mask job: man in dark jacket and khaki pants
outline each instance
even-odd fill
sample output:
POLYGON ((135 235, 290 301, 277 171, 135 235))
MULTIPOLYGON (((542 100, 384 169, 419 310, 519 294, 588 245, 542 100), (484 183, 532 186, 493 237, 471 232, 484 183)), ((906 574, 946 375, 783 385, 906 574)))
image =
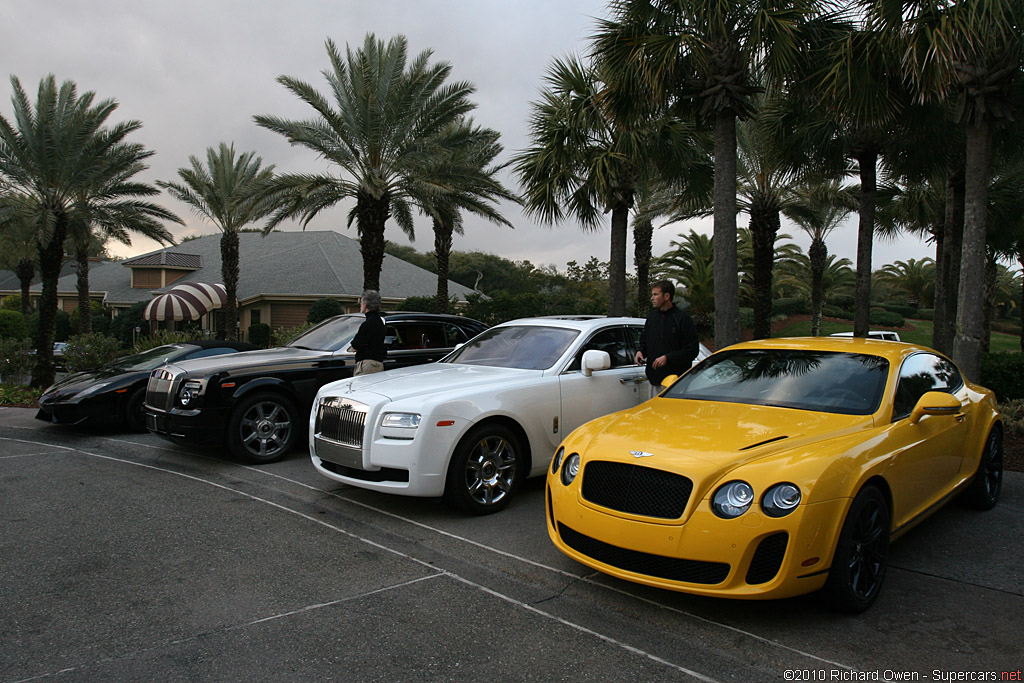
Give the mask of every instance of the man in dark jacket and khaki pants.
POLYGON ((669 280, 663 280, 653 284, 651 299, 653 309, 648 316, 640 341, 640 347, 635 357, 636 364, 646 363, 646 374, 649 380, 652 398, 662 391, 661 383, 664 378, 673 374, 680 375, 690 368, 699 351, 699 341, 694 324, 689 314, 674 305, 675 286, 669 280))
POLYGON ((383 362, 386 357, 385 334, 385 326, 380 313, 381 301, 379 293, 374 290, 365 290, 362 295, 360 302, 360 311, 366 315, 350 345, 356 350, 354 376, 376 373, 383 371, 383 362))

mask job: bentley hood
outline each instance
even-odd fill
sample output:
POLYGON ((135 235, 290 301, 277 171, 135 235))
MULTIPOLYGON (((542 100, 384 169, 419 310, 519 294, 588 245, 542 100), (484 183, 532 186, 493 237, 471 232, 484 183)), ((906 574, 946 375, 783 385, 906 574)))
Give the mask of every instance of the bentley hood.
POLYGON ((715 481, 726 472, 747 463, 797 450, 803 453, 814 443, 871 428, 874 424, 873 416, 836 414, 768 406, 679 399, 657 398, 634 409, 621 412, 585 426, 578 433, 584 440, 572 446, 579 449, 584 462, 595 459, 634 463, 684 474, 697 482, 715 481))

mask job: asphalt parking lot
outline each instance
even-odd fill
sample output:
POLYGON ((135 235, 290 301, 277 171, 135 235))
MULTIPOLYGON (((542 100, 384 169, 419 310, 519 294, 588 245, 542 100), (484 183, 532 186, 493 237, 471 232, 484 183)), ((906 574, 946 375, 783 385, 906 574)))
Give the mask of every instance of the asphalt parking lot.
POLYGON ((402 499, 345 487, 318 476, 301 450, 278 464, 250 468, 216 452, 187 452, 150 435, 73 431, 35 421, 31 409, 0 408, 0 681, 247 680, 605 680, 804 681, 855 680, 1021 680, 1024 603, 1024 473, 1007 473, 1000 505, 983 514, 952 503, 894 545, 886 586, 874 608, 856 618, 828 612, 813 595, 774 603, 713 600, 641 587, 595 573, 559 554, 545 535, 542 480, 533 480, 506 511, 486 518, 464 517, 437 501, 402 499))

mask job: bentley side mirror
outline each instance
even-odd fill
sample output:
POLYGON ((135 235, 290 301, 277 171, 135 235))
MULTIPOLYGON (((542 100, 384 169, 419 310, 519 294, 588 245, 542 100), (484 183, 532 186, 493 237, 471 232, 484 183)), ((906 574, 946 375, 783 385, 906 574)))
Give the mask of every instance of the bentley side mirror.
POLYGON ((675 374, 670 374, 663 379, 661 383, 662 387, 666 388, 670 386, 677 380, 679 376, 675 374))
POLYGON ((912 411, 910 417, 911 424, 916 424, 926 415, 932 415, 936 416, 947 415, 953 416, 961 412, 962 408, 960 401, 953 395, 945 392, 935 391, 928 391, 920 398, 912 411))

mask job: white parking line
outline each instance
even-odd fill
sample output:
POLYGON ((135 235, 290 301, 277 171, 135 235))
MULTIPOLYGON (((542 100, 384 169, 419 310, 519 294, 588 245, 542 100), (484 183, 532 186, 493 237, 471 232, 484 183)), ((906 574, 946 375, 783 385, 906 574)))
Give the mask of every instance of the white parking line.
MULTIPOLYGON (((270 506, 322 526, 383 551, 415 563, 429 570, 434 575, 445 575, 497 598, 550 620, 560 623, 582 633, 593 636, 627 651, 641 656, 695 678, 710 683, 716 683, 715 679, 662 659, 652 654, 532 606, 448 571, 441 570, 425 561, 348 531, 328 522, 272 501, 199 477, 152 465, 64 446, 52 446, 59 449, 80 453, 88 456, 161 472, 218 488, 270 506)), ((0 436, 0 439, 43 446, 49 444, 0 436)))

